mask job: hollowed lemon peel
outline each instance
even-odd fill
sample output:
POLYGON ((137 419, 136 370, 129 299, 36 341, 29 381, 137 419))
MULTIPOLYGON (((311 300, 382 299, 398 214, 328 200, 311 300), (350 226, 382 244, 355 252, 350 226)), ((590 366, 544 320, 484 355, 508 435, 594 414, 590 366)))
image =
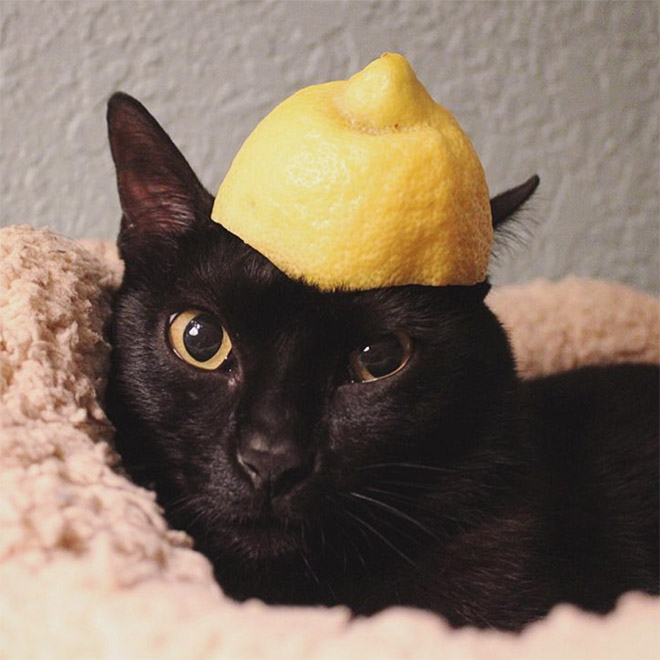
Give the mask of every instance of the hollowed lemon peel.
POLYGON ((358 290, 406 284, 439 285, 471 285, 485 280, 493 236, 488 190, 483 169, 470 141, 449 112, 432 99, 403 55, 387 53, 347 80, 310 86, 288 97, 259 123, 237 154, 218 191, 211 218, 241 238, 289 276, 327 290, 341 289, 358 290))

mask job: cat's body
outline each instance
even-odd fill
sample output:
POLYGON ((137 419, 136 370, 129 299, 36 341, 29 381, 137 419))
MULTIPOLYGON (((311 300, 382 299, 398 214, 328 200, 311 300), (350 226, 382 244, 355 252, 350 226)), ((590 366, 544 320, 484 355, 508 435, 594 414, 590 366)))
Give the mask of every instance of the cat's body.
MULTIPOLYGON (((228 594, 240 599, 255 596, 274 603, 345 603, 358 613, 371 613, 394 603, 413 605, 439 611, 453 623, 516 629, 565 600, 606 612, 628 588, 658 593, 658 367, 648 366, 593 368, 525 383, 517 377, 507 337, 482 300, 489 287, 399 287, 369 291, 324 293, 286 277, 269 262, 209 218, 212 201, 164 133, 138 104, 124 96, 115 96, 109 110, 110 132, 124 214, 119 244, 127 269, 115 310, 113 366, 108 395, 108 410, 117 428, 117 445, 130 472, 139 482, 154 487, 171 523, 190 532, 199 548, 212 560, 219 581, 228 594), (233 345, 219 368, 209 371, 187 363, 172 346, 172 327, 183 310, 201 310, 229 335, 233 345), (355 349, 369 345, 374 337, 412 347, 390 376, 364 381, 350 371, 355 349)), ((532 193, 535 183, 492 201, 494 216, 505 217, 532 193)))

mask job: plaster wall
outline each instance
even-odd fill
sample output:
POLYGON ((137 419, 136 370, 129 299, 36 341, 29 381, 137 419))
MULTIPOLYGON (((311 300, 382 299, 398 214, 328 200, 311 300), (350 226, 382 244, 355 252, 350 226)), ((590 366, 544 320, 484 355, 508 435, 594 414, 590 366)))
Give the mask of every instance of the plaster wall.
POLYGON ((241 2, 198 1, 0 0, 0 222, 48 226, 71 237, 114 237, 120 216, 104 120, 106 99, 118 88, 138 97, 163 124, 210 190, 215 191, 237 149, 257 121, 278 102, 301 86, 349 76, 385 50, 405 53, 433 96, 452 111, 471 137, 484 163, 492 194, 518 183, 537 171, 542 185, 523 219, 531 234, 523 246, 503 251, 492 267, 495 283, 522 281, 538 276, 557 278, 573 273, 617 280, 659 294, 659 3, 654 1, 406 1, 356 0, 241 2))

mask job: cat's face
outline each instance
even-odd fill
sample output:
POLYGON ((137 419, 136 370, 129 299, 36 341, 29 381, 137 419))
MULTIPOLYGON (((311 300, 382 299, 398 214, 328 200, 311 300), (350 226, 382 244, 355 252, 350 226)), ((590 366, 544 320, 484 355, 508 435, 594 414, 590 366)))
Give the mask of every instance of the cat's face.
MULTIPOLYGON (((363 557, 363 536, 383 539, 385 554, 397 551, 406 535, 418 543, 441 528, 447 531, 479 488, 470 470, 485 470, 491 453, 501 441, 496 431, 516 379, 505 333, 483 302, 488 284, 466 287, 399 287, 357 292, 322 292, 287 277, 259 254, 210 219, 212 200, 154 120, 134 100, 114 96, 109 112, 110 132, 124 214, 119 243, 127 271, 115 308, 113 369, 109 394, 110 414, 118 428, 117 444, 131 473, 155 488, 172 522, 189 530, 203 550, 218 562, 272 562, 300 556, 315 565, 321 551, 328 569, 334 544, 355 545, 355 556, 363 557), (428 498, 446 519, 428 531, 428 498)), ((344 570, 349 559, 344 547, 344 570)))

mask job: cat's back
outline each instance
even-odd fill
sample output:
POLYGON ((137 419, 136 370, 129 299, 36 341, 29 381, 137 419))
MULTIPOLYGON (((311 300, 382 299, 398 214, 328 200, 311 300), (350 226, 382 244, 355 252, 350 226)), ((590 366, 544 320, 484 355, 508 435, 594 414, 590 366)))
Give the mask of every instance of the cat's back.
POLYGON ((607 611, 621 592, 632 589, 658 593, 659 509, 658 456, 660 417, 660 368, 656 365, 619 365, 604 367, 589 367, 532 381, 526 385, 537 423, 540 457, 548 473, 545 502, 553 525, 548 531, 547 556, 552 569, 560 578, 564 598, 594 610, 607 611))

